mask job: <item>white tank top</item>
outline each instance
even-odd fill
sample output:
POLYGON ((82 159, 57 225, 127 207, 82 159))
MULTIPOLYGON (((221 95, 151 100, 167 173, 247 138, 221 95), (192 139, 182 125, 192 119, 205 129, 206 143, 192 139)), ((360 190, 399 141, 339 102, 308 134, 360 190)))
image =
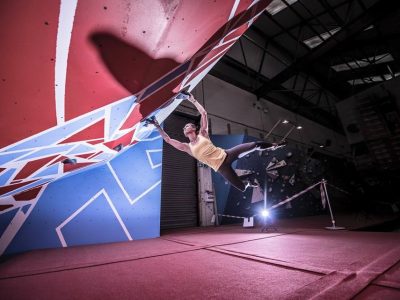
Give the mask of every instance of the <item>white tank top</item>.
POLYGON ((217 147, 212 143, 210 139, 203 136, 199 133, 197 143, 193 145, 189 142, 189 146, 193 156, 198 160, 214 169, 217 172, 219 168, 225 159, 227 155, 224 149, 217 147))

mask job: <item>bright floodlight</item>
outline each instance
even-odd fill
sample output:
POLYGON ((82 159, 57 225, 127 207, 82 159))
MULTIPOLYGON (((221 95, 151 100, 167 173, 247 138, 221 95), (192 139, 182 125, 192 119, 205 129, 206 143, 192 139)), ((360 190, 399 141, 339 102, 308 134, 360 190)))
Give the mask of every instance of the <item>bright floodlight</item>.
POLYGON ((285 124, 289 123, 289 121, 287 120, 283 120, 282 123, 285 124))
POLYGON ((299 130, 302 129, 302 126, 299 125, 295 128, 299 130))
POLYGON ((263 210, 262 211, 262 216, 264 217, 268 217, 269 215, 269 211, 265 209, 263 210))

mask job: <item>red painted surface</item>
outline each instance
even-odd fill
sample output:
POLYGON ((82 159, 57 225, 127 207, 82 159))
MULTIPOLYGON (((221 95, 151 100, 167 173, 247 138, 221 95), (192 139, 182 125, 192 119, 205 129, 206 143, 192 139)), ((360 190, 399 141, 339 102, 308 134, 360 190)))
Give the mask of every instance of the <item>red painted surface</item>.
POLYGON ((6 210, 7 209, 12 207, 14 206, 10 204, 8 205, 0 205, 0 211, 6 210))
POLYGON ((36 198, 41 190, 42 190, 42 186, 41 186, 30 189, 21 193, 19 193, 13 196, 16 201, 26 201, 31 200, 36 198))
POLYGON ((85 159, 90 157, 95 153, 88 153, 86 154, 76 155, 76 157, 85 158, 85 159))
POLYGON ((94 164, 96 162, 87 162, 89 163, 84 163, 68 164, 64 164, 64 169, 63 167, 64 172, 70 172, 74 170, 94 164))
POLYGON ((228 49, 225 49, 228 47, 220 47, 222 48, 217 51, 213 51, 216 56, 214 57, 210 56, 205 58, 210 58, 209 62, 208 63, 203 65, 200 67, 194 72, 193 73, 189 79, 189 81, 193 80, 196 77, 208 67, 209 67, 209 65, 213 63, 224 55, 228 49), (222 49, 222 53, 221 51, 222 49))
MULTIPOLYGON (((396 232, 361 232, 344 230, 332 231, 323 229, 329 222, 329 217, 323 216, 277 220, 278 231, 260 232, 261 227, 245 228, 238 226, 227 226, 166 231, 161 238, 55 249, 46 249, 13 256, 4 261, 0 270, 0 287, 5 299, 25 299, 46 297, 52 299, 67 294, 69 298, 86 299, 98 298, 99 293, 105 298, 144 299, 355 299, 400 299, 399 274, 400 241, 396 232)), ((352 214, 348 219, 338 215, 339 223, 347 227, 356 223, 352 214)))
POLYGON ((0 196, 4 194, 17 189, 24 186, 36 181, 37 180, 31 180, 29 181, 23 182, 21 183, 8 185, 0 187, 0 196))
POLYGON ((56 38, 60 1, 48 0, 1 0, 0 5, 0 38, 1 42, 0 69, 0 95, 1 99, 0 120, 1 135, 0 140, 0 148, 21 140, 56 125, 54 93, 55 56, 56 38))
POLYGON ((49 165, 53 165, 58 163, 66 159, 68 157, 64 156, 61 156, 59 157, 55 160, 50 163, 49 165))
POLYGON ((86 141, 88 143, 93 145, 100 144, 104 142, 104 139, 98 139, 94 140, 90 140, 86 141))
POLYGON ((136 124, 155 110, 161 106, 166 102, 165 99, 169 99, 172 95, 172 92, 179 84, 185 77, 182 75, 167 85, 162 89, 159 90, 148 98, 147 98, 142 102, 137 105, 125 123, 121 127, 121 129, 126 129, 131 128, 135 124, 136 124))
POLYGON ((15 179, 19 179, 28 177, 30 175, 50 162, 58 156, 59 155, 54 155, 56 156, 51 156, 40 159, 33 160, 27 163, 15 177, 15 179))
MULTIPOLYGON (((110 103, 116 99, 135 94, 177 66, 193 56, 215 32, 215 28, 219 28, 225 24, 232 8, 233 1, 137 1, 133 3, 128 1, 113 1, 99 2, 95 0, 78 1, 78 7, 74 21, 80 26, 75 26, 72 35, 69 65, 86 67, 73 67, 68 70, 66 115, 68 120, 110 103), (85 100, 76 105, 81 99, 85 100)), ((241 8, 247 7, 252 1, 242 1, 241 8)))
POLYGON ((66 139, 59 143, 67 143, 83 141, 90 140, 98 139, 102 139, 104 136, 104 119, 90 126, 85 128, 81 131, 66 139))
POLYGON ((121 144, 124 146, 126 146, 130 144, 131 143, 134 132, 135 131, 131 131, 121 137, 115 140, 110 142, 105 143, 103 144, 111 149, 113 149, 120 144, 121 144))
MULTIPOLYGON (((66 143, 99 145, 104 144, 111 149, 120 144, 126 146, 136 143, 132 139, 137 124, 155 111, 168 105, 179 90, 190 84, 197 83, 202 72, 226 53, 236 40, 230 40, 239 36, 248 28, 248 22, 256 15, 264 10, 271 0, 261 0, 249 8, 253 0, 241 0, 232 15, 236 1, 128 0, 78 0, 76 10, 71 10, 71 38, 60 34, 65 26, 63 18, 73 2, 52 0, 5 0, 0 3, 1 16, 0 21, 1 54, 0 59, 0 94, 2 106, 0 113, 0 159, 3 150, 25 140, 32 143, 26 148, 36 151, 66 143), (130 95, 137 96, 137 104, 113 130, 130 130, 123 135, 105 136, 110 122, 106 114, 94 124, 87 124, 47 145, 40 141, 36 150, 36 137, 54 132, 68 124, 111 105, 130 95), (57 124, 55 89, 63 86, 56 79, 56 67, 63 72, 62 59, 57 59, 57 49, 63 49, 67 55, 65 89, 65 102, 60 103, 65 112, 57 124), (59 22, 64 26, 59 28, 59 22)), ((11 191, 31 181, 31 175, 41 167, 57 157, 50 166, 67 158, 67 154, 59 152, 40 159, 34 158, 23 165, 15 163, 0 167, 0 171, 16 169, 14 177, 8 180, 5 189, 11 191), (23 180, 17 184, 9 184, 16 180, 23 180)), ((64 170, 69 172, 87 164, 76 164, 72 167, 64 165, 64 170)), ((97 153, 103 153, 100 146, 97 153)), ((96 158, 95 154, 86 159, 96 158)), ((63 173, 53 175, 59 177, 63 173)))

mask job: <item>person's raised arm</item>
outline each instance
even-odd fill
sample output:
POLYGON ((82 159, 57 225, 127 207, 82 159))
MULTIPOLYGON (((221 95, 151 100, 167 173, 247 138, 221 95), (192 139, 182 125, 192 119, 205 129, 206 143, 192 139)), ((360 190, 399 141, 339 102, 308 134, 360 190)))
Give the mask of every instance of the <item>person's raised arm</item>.
POLYGON ((190 96, 187 100, 194 104, 194 105, 201 115, 201 120, 200 133, 203 135, 208 136, 208 120, 207 113, 203 106, 194 98, 192 94, 190 94, 190 96))
POLYGON ((160 126, 157 120, 153 119, 155 120, 150 120, 149 123, 153 124, 160 134, 164 141, 172 146, 177 149, 181 151, 186 152, 189 154, 191 154, 190 148, 187 143, 183 143, 169 137, 169 136, 160 126))

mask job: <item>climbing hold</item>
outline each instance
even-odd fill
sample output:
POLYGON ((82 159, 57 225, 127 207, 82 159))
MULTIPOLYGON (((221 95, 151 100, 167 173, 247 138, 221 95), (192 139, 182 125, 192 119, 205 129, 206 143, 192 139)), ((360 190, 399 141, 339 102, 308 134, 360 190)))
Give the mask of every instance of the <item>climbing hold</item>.
POLYGON ((65 164, 76 164, 77 162, 77 160, 75 159, 67 158, 63 160, 62 163, 65 164))
POLYGON ((122 150, 123 146, 122 144, 119 144, 113 148, 114 150, 119 152, 120 151, 122 150))
POLYGON ((151 117, 145 119, 144 121, 144 125, 146 128, 149 124, 153 124, 155 120, 155 116, 151 116, 151 117))

